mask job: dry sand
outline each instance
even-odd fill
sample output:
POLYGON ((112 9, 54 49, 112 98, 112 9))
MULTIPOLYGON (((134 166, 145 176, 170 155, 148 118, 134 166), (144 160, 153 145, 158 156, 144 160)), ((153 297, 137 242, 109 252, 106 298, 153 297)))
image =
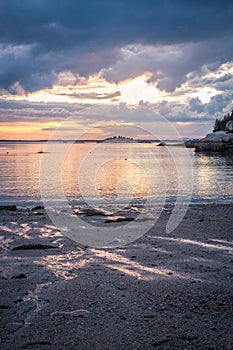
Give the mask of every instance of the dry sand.
POLYGON ((43 210, 34 211, 22 209, 16 212, 0 211, 1 265, 0 269, 1 295, 0 305, 1 319, 1 349, 7 350, 26 349, 75 349, 184 349, 233 349, 233 259, 232 224, 233 204, 226 205, 192 205, 178 228, 170 234, 165 234, 165 226, 171 210, 164 210, 158 222, 149 232, 137 241, 122 248, 101 249, 81 248, 74 242, 63 236, 53 225, 43 210), (32 249, 16 249, 20 247, 32 249))

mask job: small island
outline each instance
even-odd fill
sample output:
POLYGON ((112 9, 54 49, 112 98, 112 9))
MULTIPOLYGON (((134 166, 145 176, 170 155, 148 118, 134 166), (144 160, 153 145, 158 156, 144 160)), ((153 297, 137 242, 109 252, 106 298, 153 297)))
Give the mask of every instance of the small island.
POLYGON ((112 136, 114 137, 110 137, 103 140, 102 142, 118 143, 128 143, 135 142, 133 138, 121 136, 112 136))

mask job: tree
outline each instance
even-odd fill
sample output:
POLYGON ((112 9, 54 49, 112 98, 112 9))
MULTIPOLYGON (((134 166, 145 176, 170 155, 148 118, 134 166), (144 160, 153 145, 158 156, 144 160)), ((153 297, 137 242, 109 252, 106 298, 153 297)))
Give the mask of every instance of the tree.
POLYGON ((233 110, 232 110, 230 115, 229 113, 226 115, 221 119, 216 119, 213 130, 213 132, 220 131, 225 131, 227 122, 231 120, 233 120, 233 110))

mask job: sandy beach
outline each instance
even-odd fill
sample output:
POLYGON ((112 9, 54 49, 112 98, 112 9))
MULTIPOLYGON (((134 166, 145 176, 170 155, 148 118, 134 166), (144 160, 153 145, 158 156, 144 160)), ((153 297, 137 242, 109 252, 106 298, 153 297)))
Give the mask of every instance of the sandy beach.
POLYGON ((233 265, 232 216, 233 204, 211 204, 207 205, 191 205, 185 217, 177 229, 169 234, 165 234, 165 227, 172 208, 166 208, 153 228, 137 241, 123 247, 107 249, 82 248, 76 243, 63 235, 55 228, 44 210, 19 209, 14 212, 4 210, 0 211, 1 255, 0 280, 1 348, 5 350, 38 349, 99 349, 228 349, 232 349, 233 339, 233 265))

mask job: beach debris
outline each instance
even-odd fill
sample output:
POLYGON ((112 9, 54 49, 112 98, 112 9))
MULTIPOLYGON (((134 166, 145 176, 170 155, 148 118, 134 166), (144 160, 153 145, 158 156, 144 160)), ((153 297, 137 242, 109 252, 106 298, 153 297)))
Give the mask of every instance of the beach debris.
POLYGON ((123 222, 127 222, 134 221, 134 218, 130 217, 111 217, 113 218, 109 218, 104 221, 106 223, 112 223, 123 222))
POLYGON ((116 289, 123 291, 121 290, 127 290, 127 287, 123 281, 122 283, 120 283, 116 285, 115 284, 116 289))
POLYGON ((44 210, 45 209, 44 206, 39 205, 34 207, 30 210, 33 211, 40 210, 44 210))
POLYGON ((12 279, 26 279, 27 277, 25 274, 21 273, 16 275, 15 275, 10 278, 12 279))
POLYGON ((48 341, 46 341, 40 340, 42 341, 37 341, 28 343, 23 346, 22 349, 26 349, 31 348, 38 345, 41 346, 53 345, 52 344, 52 343, 48 341))
POLYGON ((161 142, 156 146, 166 146, 166 143, 165 142, 161 142))
POLYGON ((127 320, 127 317, 125 315, 121 315, 118 317, 122 320, 127 320))
POLYGON ((33 215, 38 216, 43 216, 45 214, 41 212, 33 212, 33 215))
POLYGON ((146 314, 145 313, 144 318, 148 319, 151 318, 155 318, 156 316, 156 314, 151 313, 150 314, 146 314))
POLYGON ((165 206, 162 210, 166 212, 169 212, 173 210, 170 208, 165 208, 165 206))
POLYGON ((58 247, 50 245, 49 245, 37 243, 28 243, 30 244, 26 244, 19 246, 15 246, 17 247, 12 248, 12 251, 23 250, 40 249, 54 249, 58 247))
POLYGON ((0 210, 17 211, 17 209, 16 205, 1 205, 0 208, 0 210))
POLYGON ((92 208, 94 209, 84 209, 83 214, 86 216, 94 216, 99 215, 103 216, 105 215, 102 211, 92 208))

